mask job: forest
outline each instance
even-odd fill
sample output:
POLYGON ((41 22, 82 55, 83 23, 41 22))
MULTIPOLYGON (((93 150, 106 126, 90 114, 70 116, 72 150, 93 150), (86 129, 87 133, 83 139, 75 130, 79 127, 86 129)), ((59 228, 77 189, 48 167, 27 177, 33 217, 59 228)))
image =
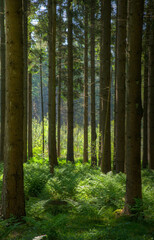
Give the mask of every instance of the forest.
POLYGON ((154 240, 154 0, 4 0, 0 0, 0 239, 5 240, 149 240, 154 240))

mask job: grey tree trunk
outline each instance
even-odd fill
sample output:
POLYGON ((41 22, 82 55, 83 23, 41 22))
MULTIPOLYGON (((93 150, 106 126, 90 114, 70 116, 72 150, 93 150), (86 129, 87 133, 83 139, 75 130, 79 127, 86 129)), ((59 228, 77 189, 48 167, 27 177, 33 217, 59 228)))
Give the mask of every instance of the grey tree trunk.
POLYGON ((84 148, 83 161, 84 163, 88 162, 88 7, 86 3, 85 4, 85 34, 85 38, 84 61, 84 148))
POLYGON ((91 53, 91 164, 92 166, 96 166, 97 165, 96 148, 96 131, 95 114, 95 0, 91 0, 91 24, 90 29, 91 53))
POLYGON ((116 150, 115 149, 116 155, 116 172, 124 172, 125 147, 125 87, 126 65, 126 31, 127 9, 127 0, 120 0, 118 1, 117 12, 117 38, 116 63, 116 116, 115 125, 116 131, 115 129, 116 138, 115 136, 116 142, 116 146, 115 144, 116 150))
POLYGON ((102 172, 106 173, 110 171, 111 169, 111 158, 110 127, 110 76, 110 54, 111 32, 111 1, 107 0, 102 0, 101 3, 101 36, 100 57, 100 102, 101 100, 100 109, 100 121, 101 127, 100 125, 101 135, 101 168, 102 172))
POLYGON ((67 8, 68 26, 68 84, 67 102, 68 112, 68 124, 67 143, 67 161, 70 161, 74 163, 74 147, 73 130, 74 126, 73 121, 73 114, 74 116, 73 109, 73 47, 72 24, 72 2, 73 1, 69 0, 67 2, 67 8))
POLYGON ((7 68, 6 75, 6 103, 5 134, 5 148, 4 171, 3 181, 2 200, 2 214, 5 219, 11 217, 12 215, 19 218, 25 215, 24 187, 23 180, 23 106, 24 108, 23 99, 23 71, 24 73, 23 64, 23 36, 22 13, 22 0, 17 1, 7 0, 5 5, 6 13, 6 64, 7 68))

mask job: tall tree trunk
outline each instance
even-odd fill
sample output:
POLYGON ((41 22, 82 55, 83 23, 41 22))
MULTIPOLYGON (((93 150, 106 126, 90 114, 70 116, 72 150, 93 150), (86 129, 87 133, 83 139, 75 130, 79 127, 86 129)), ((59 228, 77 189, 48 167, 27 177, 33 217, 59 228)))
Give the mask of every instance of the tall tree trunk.
POLYGON ((4 218, 8 218, 12 215, 16 217, 20 217, 25 215, 24 187, 23 180, 23 69, 23 38, 22 15, 22 0, 17 1, 7 0, 6 3, 6 55, 6 64, 7 68, 6 75, 6 115, 5 122, 6 120, 5 137, 5 148, 4 171, 3 183, 2 204, 2 213, 4 218))
POLYGON ((84 61, 84 152, 83 161, 84 163, 88 162, 88 7, 86 2, 85 4, 85 34, 85 38, 84 61))
POLYGON ((31 159, 33 157, 32 142, 32 74, 30 71, 28 74, 28 159, 31 159))
POLYGON ((67 3, 67 8, 68 26, 68 88, 67 103, 68 111, 68 124, 67 143, 67 161, 70 161, 74 163, 74 146, 73 148, 74 143, 73 134, 73 112, 73 46, 72 25, 73 25, 72 20, 72 0, 68 0, 67 3))
POLYGON ((148 87, 149 91, 148 102, 148 157, 149 167, 150 169, 154 169, 154 4, 152 0, 151 5, 151 26, 150 42, 149 61, 149 72, 148 87))
POLYGON ((61 53, 62 49, 62 39, 61 35, 62 33, 61 29, 62 19, 62 1, 60 1, 60 17, 59 34, 59 65, 58 72, 59 70, 58 86, 58 119, 57 134, 58 138, 57 151, 57 156, 60 157, 60 150, 61 134, 61 81, 62 65, 62 57, 61 53))
POLYGON ((27 160, 27 87, 28 69, 28 16, 27 12, 28 8, 28 4, 27 1, 23 1, 23 32, 24 56, 24 84, 23 88, 24 94, 24 110, 23 127, 23 159, 25 163, 27 160))
POLYGON ((56 146, 56 105, 55 96, 56 86, 55 65, 56 51, 55 53, 56 43, 56 1, 54 0, 48 0, 49 21, 49 81, 48 85, 49 93, 49 138, 49 156, 50 168, 50 172, 53 173, 54 171, 54 166, 57 165, 58 165, 57 159, 56 146))
POLYGON ((91 24, 90 28, 91 48, 91 164, 92 166, 96 166, 97 165, 96 148, 96 132, 95 115, 95 0, 91 0, 91 24))
POLYGON ((115 130, 116 135, 116 172, 124 172, 125 147, 125 83, 126 67, 125 69, 126 63, 126 29, 127 9, 127 0, 120 0, 118 1, 117 12, 117 38, 116 63, 116 121, 115 119, 116 125, 115 124, 116 132, 115 130))
POLYGON ((107 0, 101 0, 101 27, 102 31, 101 33, 101 37, 100 64, 100 93, 101 103, 100 108, 101 138, 101 168, 102 172, 106 173, 110 171, 111 169, 111 153, 110 132, 110 53, 111 31, 111 1, 107 0))
MULTIPOLYGON (((41 49, 40 58, 40 81, 41 97, 41 113, 42 129, 42 147, 43 159, 44 157, 44 106, 43 91, 43 81, 42 66, 42 49, 41 49)), ((41 42, 40 44, 41 46, 41 42)), ((40 49, 41 47, 40 45, 40 49)))
POLYGON ((4 0, 1 0, 0 3, 0 24, 1 40, 0 44, 1 44, 0 50, 1 54, 1 62, 0 60, 1 68, 1 133, 0 150, 0 162, 4 162, 4 144, 5 126, 5 38, 4 21, 4 0))
POLYGON ((150 27, 150 3, 149 1, 147 5, 146 18, 146 27, 145 32, 144 49, 144 104, 143 121, 143 158, 142 167, 145 168, 148 166, 148 133, 147 135, 148 129, 148 121, 147 117, 148 111, 148 79, 149 73, 148 75, 149 63, 149 45, 150 27))
POLYGON ((133 207, 136 199, 142 199, 141 182, 141 163, 140 154, 141 146, 140 148, 141 142, 141 119, 142 115, 141 94, 141 63, 142 41, 142 24, 144 1, 140 0, 132 1, 134 0, 129 0, 128 3, 128 65, 127 88, 127 95, 126 118, 126 155, 125 153, 126 159, 126 194, 125 207, 124 209, 125 213, 131 213, 133 207))

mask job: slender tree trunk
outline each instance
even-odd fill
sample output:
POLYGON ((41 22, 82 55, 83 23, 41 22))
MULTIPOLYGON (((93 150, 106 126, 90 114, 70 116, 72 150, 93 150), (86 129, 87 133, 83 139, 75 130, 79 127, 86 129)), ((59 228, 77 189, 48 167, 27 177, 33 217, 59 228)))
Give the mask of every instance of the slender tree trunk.
POLYGON ((125 147, 125 85, 126 65, 126 29, 127 9, 127 0, 120 0, 118 1, 117 16, 117 38, 116 63, 116 121, 115 119, 116 125, 115 124, 116 132, 115 130, 116 135, 116 172, 124 172, 125 147))
POLYGON ((12 215, 16 217, 20 217, 25 215, 24 187, 23 180, 23 105, 23 63, 23 39, 22 16, 22 0, 17 1, 7 0, 5 5, 6 13, 6 64, 7 68, 6 75, 6 115, 5 122, 6 120, 5 137, 5 148, 4 171, 3 183, 2 204, 2 213, 4 218, 8 218, 12 215))
POLYGON ((41 48, 40 59, 40 82, 41 96, 41 114, 42 128, 42 147, 43 159, 44 157, 44 106, 43 91, 43 78, 42 74, 43 76, 42 71, 42 50, 41 48))
POLYGON ((85 4, 85 41, 84 58, 84 152, 83 161, 84 163, 88 162, 88 7, 86 3, 85 4))
POLYGON ((33 157, 32 142, 32 74, 33 73, 29 72, 28 77, 28 159, 31 159, 33 157))
POLYGON ((125 153, 126 159, 126 196, 125 207, 124 209, 125 213, 130 213, 134 210, 130 209, 134 206, 136 199, 142 199, 141 182, 141 161, 140 157, 141 143, 141 119, 142 115, 141 94, 141 63, 142 41, 142 26, 143 10, 144 0, 138 0, 134 1, 130 0, 128 2, 128 66, 127 89, 126 124, 126 155, 125 153))
POLYGON ((25 163, 27 160, 27 87, 28 69, 28 35, 28 16, 27 12, 28 8, 28 4, 27 1, 23 1, 23 35, 24 53, 24 89, 23 87, 24 95, 24 110, 23 127, 23 159, 25 163))
POLYGON ((145 168, 148 166, 148 133, 147 135, 148 129, 148 123, 147 119, 148 109, 148 78, 149 60, 149 54, 148 56, 149 50, 149 45, 150 27, 150 6, 148 2, 147 7, 146 16, 147 14, 146 21, 145 40, 144 43, 144 104, 143 121, 143 158, 142 167, 145 168))
POLYGON ((97 165, 96 148, 96 132, 95 115, 95 0, 91 0, 91 24, 90 28, 91 46, 91 164, 92 166, 96 166, 97 165))
POLYGON ((0 150, 0 162, 4 162, 4 145, 5 127, 5 38, 4 21, 4 0, 1 0, 0 3, 0 24, 1 40, 0 44, 1 44, 0 48, 1 56, 1 63, 0 61, 1 67, 1 133, 0 150))
POLYGON ((110 53, 111 31, 111 1, 107 0, 102 0, 101 3, 101 30, 102 28, 101 36, 100 65, 100 92, 101 104, 100 108, 101 138, 101 168, 102 172, 106 173, 110 171, 111 171, 111 153, 110 132, 110 53))
POLYGON ((73 136, 73 115, 73 41, 72 30, 73 26, 72 19, 72 0, 68 0, 67 3, 67 8, 68 26, 68 94, 67 98, 68 116, 68 124, 67 143, 67 161, 70 161, 74 163, 74 149, 73 145, 74 141, 73 136))
POLYGON ((59 70, 58 86, 58 120, 57 133, 58 137, 57 152, 57 156, 60 157, 60 150, 61 134, 61 80, 62 64, 62 57, 61 53, 62 49, 62 39, 61 35, 62 33, 61 29, 62 19, 62 1, 60 1, 60 17, 59 34, 59 68, 58 72, 59 70))
POLYGON ((55 62, 56 54, 55 50, 56 46, 56 1, 54 0, 48 0, 49 21, 49 81, 48 85, 49 91, 49 154, 50 170, 52 174, 54 171, 54 166, 57 165, 58 165, 57 159, 56 146, 56 103, 55 99, 56 85, 56 79, 55 72, 56 64, 55 62))
POLYGON ((148 87, 149 91, 148 102, 148 157, 149 167, 150 169, 154 169, 154 4, 152 0, 151 9, 151 26, 150 42, 149 61, 149 72, 148 87))

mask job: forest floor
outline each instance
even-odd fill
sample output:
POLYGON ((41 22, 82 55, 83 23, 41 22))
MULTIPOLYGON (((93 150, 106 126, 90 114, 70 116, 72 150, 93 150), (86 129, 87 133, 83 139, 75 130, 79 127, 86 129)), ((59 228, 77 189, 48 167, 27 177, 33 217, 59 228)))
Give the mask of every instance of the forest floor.
MULTIPOLYGON (((55 240, 139 240, 154 240, 154 171, 142 170, 143 209, 144 214, 137 214, 131 217, 125 216, 121 216, 121 211, 123 208, 125 199, 125 174, 115 174, 111 172, 106 175, 102 174, 99 168, 91 168, 89 164, 83 166, 79 160, 75 165, 67 164, 65 160, 60 160, 60 165, 56 167, 54 176, 50 175, 47 160, 40 160, 33 159, 24 165, 25 198, 26 200, 26 216, 20 222, 13 218, 4 221, 0 218, 0 239, 5 240, 38 240, 42 239, 55 240)), ((2 188, 2 178, 3 166, 1 163, 0 168, 0 192, 2 188)), ((141 205, 137 200, 135 208, 140 212, 141 205)))

